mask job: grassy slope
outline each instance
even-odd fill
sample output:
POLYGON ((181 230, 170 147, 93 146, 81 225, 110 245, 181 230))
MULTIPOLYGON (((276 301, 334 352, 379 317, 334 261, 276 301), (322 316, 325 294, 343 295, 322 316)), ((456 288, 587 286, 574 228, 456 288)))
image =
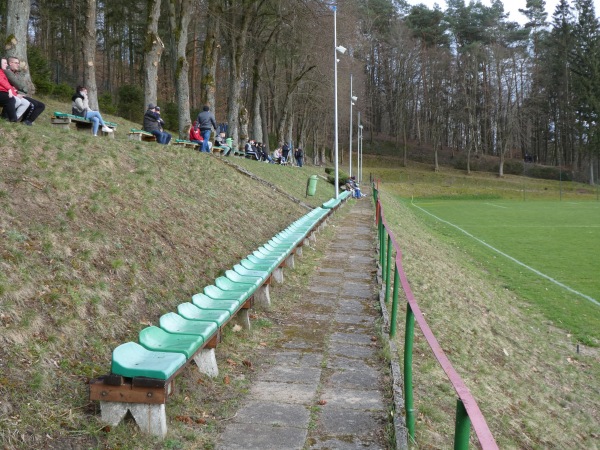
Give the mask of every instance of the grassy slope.
MULTIPOLYGON (((109 372, 111 349, 127 340, 136 340, 137 332, 189 297, 307 210, 208 155, 181 148, 128 141, 124 132, 135 125, 107 116, 121 125, 117 139, 92 138, 91 134, 52 129, 45 113, 32 128, 1 122, 2 156, 0 171, 0 442, 8 446, 28 448, 50 445, 60 449, 66 436, 102 441, 96 405, 88 404, 86 379, 109 372)), ((294 191, 315 169, 271 167, 270 171, 290 172, 279 181, 285 189, 294 191)), ((332 189, 320 182, 316 198, 301 199, 315 205, 331 195, 332 189)), ((59 109, 64 105, 49 104, 48 111, 59 109)))
MULTIPOLYGON (((423 197, 434 195, 477 196, 487 188, 496 197, 509 197, 515 183, 540 196, 556 194, 556 183, 543 182, 548 189, 539 188, 539 180, 511 179, 507 182, 482 174, 467 177, 456 171, 444 170, 439 174, 413 167, 396 171, 374 167, 372 171, 388 180, 402 180, 399 184, 384 183, 382 187, 386 214, 401 244, 408 278, 417 299, 444 350, 474 394, 501 448, 597 448, 600 404, 600 355, 596 348, 587 348, 578 356, 572 337, 542 316, 537 308, 531 306, 505 287, 504 283, 452 239, 425 226, 423 220, 395 197, 399 192, 408 197, 417 191, 423 197), (454 179, 455 188, 443 187, 443 180, 454 179), (408 176, 414 181, 406 183, 408 176)), ((415 383, 418 412, 417 439, 419 448, 447 448, 452 439, 455 396, 444 374, 431 356, 426 344, 418 333, 415 354, 415 383)))

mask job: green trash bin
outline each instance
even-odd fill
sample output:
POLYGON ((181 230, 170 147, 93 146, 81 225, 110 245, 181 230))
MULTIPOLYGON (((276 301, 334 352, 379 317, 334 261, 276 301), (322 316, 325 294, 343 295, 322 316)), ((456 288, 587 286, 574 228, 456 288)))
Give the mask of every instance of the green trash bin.
POLYGON ((309 178, 307 183, 306 196, 314 196, 316 192, 318 177, 317 175, 311 175, 309 178))

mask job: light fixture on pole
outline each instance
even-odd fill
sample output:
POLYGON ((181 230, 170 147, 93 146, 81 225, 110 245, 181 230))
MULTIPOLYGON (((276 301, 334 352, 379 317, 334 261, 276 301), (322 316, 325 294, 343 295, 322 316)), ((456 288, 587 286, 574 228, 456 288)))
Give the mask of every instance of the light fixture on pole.
POLYGON ((339 195, 339 183, 338 152, 338 122, 337 87, 337 65, 338 61, 337 57, 337 53, 344 54, 347 49, 340 45, 339 47, 337 44, 336 6, 333 6, 334 18, 334 101, 335 105, 334 126, 334 147, 335 169, 335 199, 338 199, 339 195))
POLYGON ((352 121, 353 117, 352 114, 352 106, 354 105, 358 98, 352 94, 352 73, 350 76, 350 119, 349 142, 349 176, 352 176, 352 140, 353 134, 352 121))

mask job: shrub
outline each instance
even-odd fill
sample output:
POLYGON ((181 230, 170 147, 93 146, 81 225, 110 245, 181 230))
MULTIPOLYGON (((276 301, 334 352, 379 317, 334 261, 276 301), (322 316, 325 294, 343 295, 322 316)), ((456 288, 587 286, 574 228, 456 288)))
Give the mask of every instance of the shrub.
POLYGON ((514 159, 507 159, 504 163, 504 174, 522 175, 524 171, 524 163, 522 160, 514 159))
MULTIPOLYGON (((342 186, 346 184, 349 178, 349 175, 343 171, 338 169, 338 181, 339 186, 342 186)), ((334 184, 335 184, 335 169, 333 168, 326 168, 325 170, 328 175, 328 179, 329 183, 334 184)))
POLYGON ((65 83, 61 83, 59 84, 55 84, 52 91, 52 97, 58 100, 68 102, 70 103, 75 90, 75 88, 65 83))
POLYGON ((55 84, 51 80, 51 71, 48 62, 38 47, 34 46, 29 46, 27 52, 27 57, 31 79, 35 86, 37 94, 49 95, 53 93, 55 84))
POLYGON ((528 164, 525 170, 524 174, 529 177, 542 179, 555 180, 559 180, 572 181, 572 173, 561 169, 557 167, 528 164))
POLYGON ((170 102, 165 105, 166 106, 161 106, 161 116, 165 123, 165 128, 169 130, 174 130, 172 131, 179 130, 178 104, 170 102))
POLYGON ((98 101, 100 110, 104 113, 114 115, 117 113, 117 108, 113 101, 111 94, 108 91, 98 97, 98 101))
POLYGON ((144 95, 141 87, 134 85, 124 85, 119 88, 117 94, 118 101, 117 102, 117 107, 118 115, 132 121, 141 123, 145 112, 144 104, 144 95))

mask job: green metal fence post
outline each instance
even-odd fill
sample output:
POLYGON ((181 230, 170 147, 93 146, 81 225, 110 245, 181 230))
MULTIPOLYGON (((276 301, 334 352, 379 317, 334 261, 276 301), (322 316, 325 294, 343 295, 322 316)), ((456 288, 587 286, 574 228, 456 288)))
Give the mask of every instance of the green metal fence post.
POLYGON ((461 399, 457 399, 456 417, 455 426, 454 449, 457 450, 467 450, 469 447, 469 443, 471 422, 467 412, 461 399))
POLYGON ((383 278, 385 274, 384 269, 384 263, 385 257, 384 259, 385 251, 385 227, 382 220, 380 222, 381 231, 380 234, 380 249, 379 260, 380 266, 382 270, 382 276, 383 278))
POLYGON ((398 299, 399 285, 399 274, 397 264, 394 271, 394 277, 393 284, 394 282, 393 290, 392 309, 390 322, 390 337, 394 338, 396 334, 397 326, 398 299))
POLYGON ((413 353, 414 331, 415 319, 414 314, 409 304, 407 304, 405 335, 404 358, 404 378, 406 419, 409 436, 413 441, 415 437, 415 417, 413 393, 412 372, 412 359, 413 353))
POLYGON ((391 236, 388 232, 387 243, 387 255, 386 270, 385 279, 386 285, 384 302, 385 300, 386 304, 389 300, 389 298, 391 283, 390 279, 391 267, 391 260, 392 252, 393 248, 391 240, 391 236))

